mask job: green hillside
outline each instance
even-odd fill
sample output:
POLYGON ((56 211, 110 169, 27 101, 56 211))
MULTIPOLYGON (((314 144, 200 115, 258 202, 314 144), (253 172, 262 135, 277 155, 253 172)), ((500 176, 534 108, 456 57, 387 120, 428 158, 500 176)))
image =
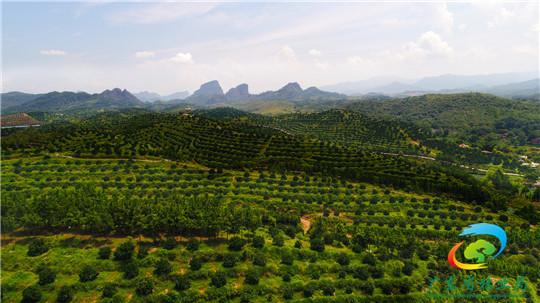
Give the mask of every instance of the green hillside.
POLYGON ((385 117, 414 123, 427 129, 433 129, 443 136, 456 137, 491 151, 495 146, 494 142, 502 137, 507 138, 504 146, 531 144, 531 139, 540 138, 540 105, 535 103, 519 101, 478 93, 466 93, 464 94, 450 94, 426 95, 401 99, 396 99, 384 101, 361 101, 351 104, 348 108, 376 117, 385 117))
MULTIPOLYGON (((489 165, 485 176, 473 175, 449 158, 452 140, 441 138, 409 122, 373 118, 350 110, 330 110, 316 113, 264 116, 228 108, 221 108, 189 114, 160 114, 142 108, 68 115, 59 120, 49 112, 39 116, 53 122, 39 128, 9 129, 2 136, 2 227, 2 302, 281 302, 290 301, 337 302, 429 302, 463 297, 468 302, 500 301, 503 297, 518 302, 538 301, 540 231, 538 230, 540 190, 522 183, 523 176, 506 175, 509 165, 489 165), (465 227, 481 222, 494 224, 504 229, 508 240, 505 250, 484 269, 469 271, 452 267, 447 261, 450 248, 462 241, 467 242, 456 252, 461 262, 471 262, 464 257, 465 247, 479 239, 459 237, 465 227), (471 289, 464 286, 471 276, 477 282, 471 289), (458 287, 447 289, 447 281, 454 281, 458 287)), ((492 241, 494 250, 501 248, 499 242, 492 241)), ((510 155, 500 154, 505 163, 510 155)))

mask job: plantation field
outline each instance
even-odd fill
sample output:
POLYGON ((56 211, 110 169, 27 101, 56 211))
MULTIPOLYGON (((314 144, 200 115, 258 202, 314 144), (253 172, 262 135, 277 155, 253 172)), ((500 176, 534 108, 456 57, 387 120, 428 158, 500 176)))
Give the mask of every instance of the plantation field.
MULTIPOLYGON (((448 294, 443 282, 453 277, 462 282, 472 274, 478 281, 489 276, 495 281, 505 278, 513 287, 522 275, 528 287, 524 290, 508 288, 483 291, 477 286, 473 292, 487 294, 527 295, 527 299, 516 297, 509 302, 534 302, 538 300, 539 230, 510 211, 491 212, 483 207, 459 201, 446 195, 433 195, 332 177, 320 173, 292 172, 281 173, 266 170, 209 168, 198 164, 155 159, 74 158, 62 152, 43 156, 17 157, 2 161, 2 302, 21 302, 24 289, 36 284, 42 295, 40 302, 63 302, 61 297, 71 290, 74 302, 194 302, 198 301, 273 302, 311 298, 315 301, 372 302, 428 302, 436 300, 427 294, 448 294), (478 222, 492 223, 505 228, 509 243, 503 254, 490 262, 488 268, 471 272, 452 268, 446 260, 449 249, 463 239, 458 236, 463 228, 478 222), (55 272, 56 276, 53 283, 45 283, 44 273, 55 272), (101 256, 104 247, 112 248, 107 258, 101 256), (442 281, 428 291, 435 276, 442 281)), ((466 289, 458 289, 455 294, 473 293, 466 289)), ((467 298, 467 302, 482 302, 486 300, 467 298)))

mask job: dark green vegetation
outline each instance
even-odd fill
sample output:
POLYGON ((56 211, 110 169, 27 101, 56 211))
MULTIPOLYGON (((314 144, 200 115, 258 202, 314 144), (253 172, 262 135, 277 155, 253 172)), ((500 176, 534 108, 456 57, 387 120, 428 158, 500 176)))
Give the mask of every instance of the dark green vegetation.
POLYGON ((465 94, 429 95, 393 100, 358 102, 352 104, 348 107, 371 116, 391 118, 414 123, 426 129, 432 129, 443 137, 453 137, 490 151, 495 148, 503 151, 513 146, 520 146, 531 142, 531 139, 540 138, 540 106, 536 103, 525 102, 508 99, 486 94, 473 93, 465 94))
POLYGON ((1 110, 3 111, 9 107, 21 105, 25 103, 36 99, 44 95, 42 94, 31 94, 19 92, 11 92, 7 93, 2 93, 1 96, 1 110))
POLYGON ((107 90, 99 94, 78 93, 68 92, 53 92, 42 95, 32 95, 38 98, 27 101, 29 96, 24 96, 21 101, 26 101, 7 108, 2 108, 3 113, 16 113, 21 112, 44 111, 50 112, 52 111, 80 109, 95 109, 106 108, 110 109, 121 108, 144 107, 144 103, 125 90, 116 89, 112 90, 107 90))
MULTIPOLYGON (((433 278, 441 279, 428 293, 446 295, 445 282, 453 276, 461 286, 470 274, 479 281, 488 276, 496 280, 505 278, 513 287, 521 275, 528 288, 482 291, 476 285, 475 293, 525 295, 529 298, 513 300, 517 302, 537 301, 540 236, 537 226, 539 190, 523 183, 533 181, 535 171, 521 167, 510 152, 491 155, 501 158, 501 163, 475 161, 472 155, 459 156, 460 161, 451 161, 453 139, 439 136, 413 123, 374 119, 347 109, 269 117, 223 108, 189 115, 159 114, 141 108, 71 117, 58 123, 3 132, 2 144, 2 301, 9 302, 205 302, 209 301, 258 302, 311 299, 318 302, 431 302, 427 291, 433 278), (472 272, 453 268, 446 262, 449 249, 464 238, 458 235, 466 226, 480 222, 492 223, 504 228, 508 236, 508 247, 484 269, 472 272), (508 176, 509 168, 523 175, 508 176)), ((472 293, 463 287, 454 293, 472 293)), ((484 302, 468 297, 466 302, 484 302)), ((474 243, 475 237, 464 241, 474 243)))

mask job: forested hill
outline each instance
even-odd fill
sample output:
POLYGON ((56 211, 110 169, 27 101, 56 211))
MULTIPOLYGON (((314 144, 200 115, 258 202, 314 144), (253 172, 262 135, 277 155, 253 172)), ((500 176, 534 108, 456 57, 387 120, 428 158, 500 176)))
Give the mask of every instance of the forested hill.
POLYGON ((47 112, 56 111, 63 111, 87 109, 111 109, 134 108, 141 108, 146 106, 143 102, 139 100, 126 90, 121 90, 117 88, 111 90, 107 90, 99 94, 90 94, 83 92, 78 93, 70 92, 51 92, 21 104, 3 109, 3 113, 17 113, 37 111, 43 111, 47 112))
MULTIPOLYGON (((249 113, 228 107, 222 107, 209 110, 196 110, 196 115, 237 123, 263 126, 279 130, 286 134, 306 136, 338 145, 361 149, 365 151, 411 155, 422 157, 436 158, 445 162, 469 166, 494 164, 501 165, 506 169, 517 170, 524 173, 529 172, 529 168, 520 164, 518 158, 506 153, 485 153, 477 148, 460 148, 459 144, 447 138, 438 137, 429 130, 424 129, 410 122, 374 118, 367 115, 346 109, 335 109, 309 114, 302 113, 273 116, 267 116, 249 113)), ((491 145, 500 140, 492 140, 491 145)))
POLYGON ((316 113, 306 114, 299 113, 274 116, 266 116, 244 112, 233 108, 218 108, 198 112, 199 115, 223 120, 262 125, 279 129, 286 133, 298 135, 304 135, 335 144, 368 150, 391 152, 397 152, 401 151, 405 153, 419 154, 422 149, 418 145, 418 141, 433 137, 430 133, 410 123, 391 120, 376 119, 360 113, 348 110, 336 109, 328 110, 316 113))
POLYGON ((535 138, 540 138, 540 104, 513 100, 480 93, 465 93, 463 94, 432 94, 414 97, 381 101, 361 101, 350 104, 348 108, 371 116, 391 118, 414 123, 422 127, 435 130, 444 136, 448 135, 458 137, 481 146, 491 140, 498 139, 502 136, 512 138, 512 143, 524 144, 535 138))
POLYGON ((447 194, 460 199, 485 203, 495 209, 503 206, 491 198, 493 189, 467 174, 457 170, 445 168, 433 163, 421 162, 410 158, 379 154, 357 148, 345 147, 299 136, 291 136, 275 129, 193 116, 157 114, 155 113, 123 116, 118 113, 105 113, 78 125, 63 127, 50 127, 42 129, 25 129, 3 138, 2 147, 4 156, 31 150, 35 152, 61 152, 77 158, 124 158, 155 157, 201 164, 208 167, 234 169, 259 169, 277 171, 300 171, 308 173, 320 173, 340 178, 440 194, 447 194))

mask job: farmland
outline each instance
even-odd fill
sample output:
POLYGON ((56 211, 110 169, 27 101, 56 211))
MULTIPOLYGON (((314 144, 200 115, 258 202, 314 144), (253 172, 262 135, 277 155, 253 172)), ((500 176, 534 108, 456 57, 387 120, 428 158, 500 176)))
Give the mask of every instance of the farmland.
MULTIPOLYGON (((219 112, 190 116, 149 113, 137 110, 99 114, 72 125, 54 124, 42 129, 29 128, 10 132, 3 141, 2 181, 2 300, 6 302, 32 301, 37 302, 204 302, 208 301, 275 302, 310 299, 319 302, 431 302, 435 295, 448 295, 444 282, 454 278, 461 283, 473 275, 478 282, 488 277, 493 281, 493 289, 457 288, 453 294, 512 297, 516 302, 537 300, 538 278, 539 233, 530 199, 535 199, 533 191, 514 191, 521 178, 511 180, 499 171, 481 180, 451 166, 422 161, 418 158, 379 153, 384 146, 391 149, 408 148, 411 154, 422 155, 428 151, 410 142, 429 138, 413 125, 382 123, 352 114, 354 123, 325 123, 333 132, 308 133, 316 119, 343 120, 342 112, 331 112, 318 116, 288 117, 283 124, 239 113, 232 120, 219 112), (446 258, 463 228, 478 222, 495 224, 505 229, 509 243, 501 256, 489 262, 489 267, 473 273, 451 267, 446 258), (495 284, 503 278, 513 287, 495 284), (346 145, 343 138, 348 138, 357 145, 346 145), (513 286, 527 284, 525 290, 513 286)), ((468 302, 484 302, 482 297, 467 297, 468 302)))

